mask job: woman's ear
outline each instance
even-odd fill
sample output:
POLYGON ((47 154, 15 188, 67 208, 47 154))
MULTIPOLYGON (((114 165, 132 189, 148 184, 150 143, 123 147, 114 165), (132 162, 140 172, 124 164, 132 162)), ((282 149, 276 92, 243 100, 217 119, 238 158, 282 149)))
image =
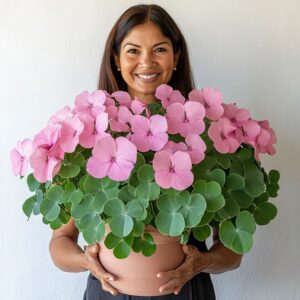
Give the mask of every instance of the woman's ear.
POLYGON ((118 55, 114 53, 113 53, 115 64, 118 70, 120 69, 120 59, 118 55))
POLYGON ((179 48, 178 50, 174 55, 174 66, 177 67, 177 66, 181 52, 181 51, 179 48))

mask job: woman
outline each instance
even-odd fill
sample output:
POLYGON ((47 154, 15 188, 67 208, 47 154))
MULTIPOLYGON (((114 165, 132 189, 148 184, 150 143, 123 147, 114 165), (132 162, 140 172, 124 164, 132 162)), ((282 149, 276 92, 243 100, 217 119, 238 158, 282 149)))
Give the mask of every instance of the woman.
MULTIPOLYGON (((132 97, 138 97, 143 103, 150 103, 155 101, 155 90, 160 84, 167 83, 175 89, 180 90, 185 97, 194 87, 185 39, 176 24, 164 9, 156 5, 139 5, 129 8, 117 21, 108 38, 105 49, 100 72, 99 89, 106 90, 111 93, 117 90, 127 90, 132 97)), ((241 256, 234 253, 225 247, 219 242, 217 229, 214 230, 214 244, 208 251, 205 244, 198 242, 191 236, 187 245, 183 246, 183 250, 186 254, 186 258, 182 265, 175 270, 157 274, 170 280, 160 288, 160 291, 169 291, 168 295, 153 297, 138 297, 121 294, 110 284, 110 280, 117 280, 116 276, 107 272, 102 266, 98 258, 99 245, 96 244, 86 247, 84 252, 77 244, 78 232, 72 219, 70 222, 54 232, 49 246, 51 255, 54 262, 60 269, 70 272, 90 271, 87 289, 83 298, 87 300, 102 299, 178 299, 215 299, 214 291, 209 274, 221 273, 238 267, 241 261, 241 256)))

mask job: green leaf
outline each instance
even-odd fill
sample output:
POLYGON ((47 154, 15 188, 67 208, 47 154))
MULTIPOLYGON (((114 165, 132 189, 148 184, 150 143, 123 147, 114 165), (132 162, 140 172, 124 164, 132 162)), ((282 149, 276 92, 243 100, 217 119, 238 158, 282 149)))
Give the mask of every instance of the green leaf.
POLYGON ((140 181, 147 182, 152 182, 154 178, 154 174, 153 167, 151 165, 147 164, 142 166, 137 170, 137 176, 140 181))
POLYGON ((63 164, 59 171, 59 173, 60 177, 65 179, 69 178, 73 178, 77 176, 80 172, 80 167, 77 165, 72 164, 70 163, 66 163, 64 166, 63 164))
POLYGON ((224 171, 221 169, 216 169, 212 170, 209 174, 209 180, 218 182, 221 187, 223 187, 225 183, 226 176, 224 171))
POLYGON ((123 259, 128 257, 130 253, 131 247, 124 241, 122 239, 114 249, 113 252, 116 258, 123 259))
POLYGON ((274 170, 270 170, 269 175, 269 180, 273 183, 277 183, 279 181, 280 177, 280 173, 276 170, 272 169, 274 170))
POLYGON ((193 235, 198 241, 205 241, 211 234, 211 227, 208 225, 203 225, 205 226, 197 227, 196 227, 192 229, 193 235))
POLYGON ((83 231, 82 236, 83 234, 83 237, 88 244, 93 244, 93 243, 101 241, 104 238, 105 234, 105 227, 104 223, 101 223, 97 228, 93 228, 83 231))
POLYGON ((125 206, 123 202, 119 199, 114 199, 116 200, 110 200, 105 203, 104 207, 104 211, 106 215, 111 216, 118 216, 122 215, 125 211, 125 206))
POLYGON ((86 193, 95 194, 100 191, 102 186, 101 185, 100 179, 98 179, 89 175, 85 178, 85 179, 83 183, 83 187, 86 193))
POLYGON ((140 218, 142 215, 143 211, 143 207, 141 203, 137 200, 132 200, 126 204, 126 208, 125 209, 128 215, 133 218, 140 218))
POLYGON ((229 190, 240 190, 244 188, 245 186, 245 182, 242 176, 241 176, 237 174, 232 173, 228 175, 226 179, 226 185, 229 190))
POLYGON ((30 191, 33 192, 37 190, 39 188, 40 184, 35 178, 32 173, 28 175, 27 180, 27 184, 29 188, 30 191))
POLYGON ((200 221, 199 226, 201 226, 209 224, 212 219, 214 215, 214 212, 209 212, 206 210, 200 221))
POLYGON ((133 220, 132 219, 129 215, 125 214, 123 214, 121 215, 112 217, 112 218, 109 223, 110 227, 112 231, 116 236, 123 237, 127 236, 132 231, 134 224, 133 220))
POLYGON ((55 198, 44 197, 40 205, 40 210, 42 214, 46 219, 50 221, 54 221, 58 216, 60 212, 60 207, 58 203, 55 198))
POLYGON ((217 152, 216 155, 216 156, 218 163, 222 168, 227 169, 229 168, 231 163, 230 158, 228 154, 222 154, 217 152))
POLYGON ((226 200, 226 202, 223 208, 219 210, 218 211, 217 213, 221 219, 221 221, 231 218, 237 215, 240 211, 240 207, 236 201, 235 200, 235 199, 228 197, 226 200))
POLYGON ((129 202, 136 197, 136 189, 134 187, 130 186, 124 186, 119 190, 118 195, 117 197, 123 201, 124 203, 128 203, 129 202))
POLYGON ((141 238, 142 237, 135 237, 132 245, 132 250, 137 253, 140 252, 141 252, 142 248, 143 242, 141 238))
POLYGON ((162 233, 166 235, 175 236, 180 235, 183 231, 185 227, 185 223, 184 218, 181 213, 177 212, 160 211, 156 216, 155 220, 156 228, 162 233))
POLYGON ((158 199, 156 203, 157 204, 157 208, 161 211, 175 212, 180 208, 180 204, 179 204, 177 199, 172 196, 168 194, 162 194, 158 199))
POLYGON ((254 199, 254 203, 257 205, 261 204, 262 203, 267 202, 269 198, 269 196, 268 192, 265 192, 263 193, 258 197, 254 199))
POLYGON ((265 190, 264 178, 263 174, 258 168, 255 164, 254 161, 248 160, 242 162, 244 172, 245 188, 246 189, 244 189, 247 194, 253 198, 255 198, 262 194, 265 190))
POLYGON ((71 207, 71 216, 75 219, 81 219, 81 217, 89 211, 91 210, 91 205, 94 199, 95 198, 91 195, 88 194, 84 196, 81 202, 77 204, 73 204, 71 207))
POLYGON ((229 192, 228 193, 228 197, 234 199, 238 205, 242 208, 248 208, 253 202, 253 198, 246 193, 245 194, 244 190, 237 190, 229 192))
POLYGON ((247 252, 251 249, 253 243, 253 239, 252 235, 255 231, 255 223, 254 219, 250 213, 246 211, 242 211, 244 212, 240 212, 236 219, 236 225, 235 227, 231 221, 225 221, 221 223, 219 233, 220 239, 225 246, 229 248, 233 251, 239 254, 243 254, 247 252))
POLYGON ((62 195, 62 201, 63 203, 70 202, 76 204, 80 203, 83 198, 83 194, 82 191, 78 190, 73 191, 69 191, 65 190, 62 195))
POLYGON ((145 227, 144 223, 142 221, 136 220, 134 222, 133 234, 135 238, 136 237, 140 236, 144 233, 145 227))
POLYGON ((255 220, 258 225, 264 225, 268 224, 271 220, 275 218, 277 214, 277 209, 275 205, 269 202, 265 202, 260 204, 255 208, 254 217, 255 220))
POLYGON ((213 198, 207 198, 205 199, 207 204, 207 211, 211 212, 215 212, 222 208, 225 204, 225 200, 222 194, 217 197, 213 198))
POLYGON ((156 250, 156 245, 154 244, 152 244, 145 242, 142 245, 142 254, 147 257, 148 257, 154 254, 156 250))
POLYGON ((245 148, 243 148, 238 152, 238 156, 240 160, 244 161, 248 160, 252 158, 252 153, 249 149, 245 148))
POLYGON ((158 198, 160 194, 160 187, 154 182, 149 183, 147 182, 141 182, 136 188, 136 194, 139 199, 141 199, 154 200, 158 198))
POLYGON ((62 198, 63 189, 62 187, 57 185, 54 185, 50 187, 45 196, 49 199, 54 202, 61 203, 63 203, 62 198))
POLYGON ((85 158, 81 153, 77 152, 74 152, 70 154, 69 159, 68 161, 72 164, 77 165, 80 167, 83 167, 85 163, 85 158))
POLYGON ((34 206, 36 197, 35 195, 25 200, 25 202, 23 204, 22 209, 24 213, 28 218, 29 219, 32 213, 34 206))
POLYGON ((102 222, 101 218, 97 213, 90 211, 89 211, 81 217, 78 228, 79 229, 82 231, 89 229, 97 228, 102 222))
POLYGON ((207 182, 204 180, 198 180, 193 184, 194 190, 193 192, 196 192, 201 194, 206 198, 215 198, 221 195, 221 188, 218 182, 214 181, 207 182))
POLYGON ((118 243, 122 240, 122 238, 115 235, 111 232, 106 236, 104 243, 105 245, 108 249, 112 249, 115 248, 118 243))

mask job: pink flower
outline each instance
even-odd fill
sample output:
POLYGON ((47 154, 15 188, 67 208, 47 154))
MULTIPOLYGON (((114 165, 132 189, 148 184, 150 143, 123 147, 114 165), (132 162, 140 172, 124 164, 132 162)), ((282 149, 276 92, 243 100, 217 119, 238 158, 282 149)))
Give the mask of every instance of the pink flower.
POLYGON ((164 147, 163 146, 162 150, 166 150, 172 153, 172 154, 178 151, 186 152, 188 149, 187 145, 186 144, 182 142, 178 143, 176 143, 172 141, 168 141, 164 147))
POLYGON ((184 138, 189 134, 200 134, 204 132, 205 126, 203 119, 205 114, 205 110, 202 104, 192 101, 187 101, 184 105, 180 103, 176 103, 172 104, 167 107, 167 113, 166 115, 168 123, 168 133, 175 134, 180 133, 184 138))
POLYGON ((33 149, 32 148, 32 141, 28 139, 24 139, 26 140, 20 141, 17 143, 17 147, 15 149, 11 150, 10 157, 12 165, 13 174, 16 176, 18 175, 20 176, 24 176, 27 174, 29 159, 33 149))
POLYGON ((96 119, 91 116, 88 114, 80 114, 79 117, 81 121, 82 121, 84 125, 84 129, 80 135, 79 138, 79 144, 84 147, 87 148, 93 148, 97 140, 108 135, 109 134, 104 131, 107 129, 108 125, 108 114, 105 112, 103 112, 98 115, 96 119))
POLYGON ((224 113, 224 117, 225 117, 229 118, 234 126, 239 127, 243 126, 249 119, 250 117, 250 113, 248 110, 241 108, 240 109, 237 107, 235 103, 228 104, 224 104, 223 102, 224 113))
POLYGON ((136 161, 137 155, 137 150, 135 145, 127 139, 123 137, 118 137, 115 141, 111 136, 107 136, 97 141, 97 142, 92 152, 92 157, 88 160, 87 165, 87 170, 90 175, 97 178, 103 178, 107 175, 111 180, 122 181, 128 179, 136 161))
POLYGON ((241 130, 237 130, 236 133, 237 138, 239 139, 240 143, 244 143, 251 144, 255 143, 256 139, 257 138, 260 131, 260 125, 255 121, 256 120, 250 119, 242 126, 241 130))
POLYGON ((42 148, 37 148, 31 156, 30 159, 30 164, 33 169, 34 169, 33 174, 37 181, 43 183, 47 181, 52 180, 53 178, 58 172, 60 168, 61 164, 61 160, 55 156, 49 155, 50 151, 46 149, 42 148))
MULTIPOLYGON (((267 153, 271 155, 274 155, 276 152, 276 150, 273 145, 277 143, 277 139, 276 135, 274 131, 269 125, 269 121, 265 120, 263 121, 259 121, 258 123, 261 127, 261 129, 265 130, 269 133, 270 137, 268 141, 267 145, 261 149, 261 153, 267 153)), ((264 141, 263 143, 262 138, 261 138, 257 141, 263 145, 265 145, 266 143, 266 141, 264 141)))
POLYGON ((153 161, 153 166, 155 173, 155 179, 158 185, 166 189, 171 187, 177 190, 184 190, 192 185, 194 177, 192 171, 191 172, 192 166, 191 159, 188 153, 180 151, 178 151, 173 154, 166 150, 162 150, 155 153, 153 161))
POLYGON ((70 153, 74 152, 75 149, 79 141, 79 137, 82 132, 84 128, 84 125, 77 115, 72 117, 68 117, 62 122, 61 133, 61 137, 59 140, 60 145, 63 151, 70 153))
POLYGON ((97 115, 105 110, 104 102, 105 102, 107 95, 107 93, 101 90, 97 90, 89 94, 89 91, 85 91, 75 97, 75 106, 73 110, 71 111, 74 113, 83 114, 81 113, 89 114, 95 118, 97 117, 97 115))
POLYGON ((187 152, 190 156, 193 164, 197 164, 201 162, 205 157, 205 155, 206 145, 200 136, 195 134, 189 134, 185 139, 186 143, 188 147, 187 152))
POLYGON ((115 98, 120 105, 125 106, 128 108, 132 107, 131 106, 132 99, 128 92, 121 91, 117 91, 111 94, 111 96, 115 98))
POLYGON ((66 106, 60 110, 53 115, 49 120, 47 124, 49 126, 57 125, 61 125, 62 122, 68 117, 72 116, 71 112, 71 108, 68 106, 66 106))
POLYGON ((240 145, 239 141, 236 139, 235 134, 236 127, 233 126, 231 122, 228 118, 221 118, 216 122, 212 122, 208 130, 208 134, 209 138, 213 141, 215 149, 219 152, 222 153, 232 153, 236 151, 240 145))
POLYGON ((170 86, 165 84, 161 84, 163 85, 158 86, 156 90, 155 97, 161 101, 163 107, 166 108, 171 104, 174 103, 179 103, 184 104, 186 100, 178 90, 172 90, 174 89, 170 86))
POLYGON ((120 106, 119 109, 116 107, 108 107, 107 110, 109 111, 111 120, 110 121, 110 128, 112 131, 121 132, 129 132, 130 130, 128 123, 130 122, 132 115, 131 111, 125 106, 120 106))
POLYGON ((142 152, 146 152, 150 150, 155 151, 162 149, 168 140, 168 134, 166 133, 167 129, 167 122, 164 116, 157 115, 151 116, 150 119, 143 116, 137 115, 133 115, 130 121, 132 134, 130 140, 136 145, 138 150, 142 152))
POLYGON ((224 110, 222 106, 222 96, 219 90, 212 88, 204 88, 206 89, 198 90, 194 90, 190 92, 188 96, 189 100, 199 102, 203 105, 206 111, 206 118, 207 118, 214 121, 218 120, 223 114, 224 110))
POLYGON ((142 112, 146 109, 147 105, 140 101, 136 98, 136 99, 132 101, 131 105, 131 109, 133 113, 138 115, 142 114, 142 112))

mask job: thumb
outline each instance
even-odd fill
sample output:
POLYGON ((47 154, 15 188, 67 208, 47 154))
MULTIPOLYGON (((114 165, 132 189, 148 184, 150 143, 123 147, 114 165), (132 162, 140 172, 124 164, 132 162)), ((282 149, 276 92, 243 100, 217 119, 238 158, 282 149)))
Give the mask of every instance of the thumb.
POLYGON ((184 253, 187 254, 189 253, 190 249, 188 245, 183 245, 182 248, 184 253))

